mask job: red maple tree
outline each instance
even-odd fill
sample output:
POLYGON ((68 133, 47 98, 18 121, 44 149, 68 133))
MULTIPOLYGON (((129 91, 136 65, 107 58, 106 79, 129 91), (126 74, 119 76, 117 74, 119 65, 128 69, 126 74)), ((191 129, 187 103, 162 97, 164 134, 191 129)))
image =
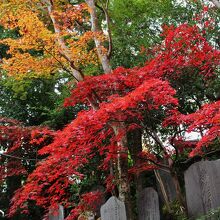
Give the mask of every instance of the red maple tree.
MULTIPOLYGON (((13 215, 19 209, 27 212, 26 201, 35 200, 36 204, 46 209, 59 203, 67 207, 71 206, 75 210, 67 219, 74 219, 76 211, 93 208, 89 205, 96 194, 89 194, 89 196, 83 196, 80 205, 70 202, 70 186, 76 183, 74 178, 83 179, 85 174, 81 170, 98 154, 99 160, 94 169, 105 171, 107 186, 117 185, 119 180, 117 176, 117 165, 118 153, 123 158, 127 158, 130 152, 123 144, 124 138, 129 132, 139 129, 147 131, 159 146, 163 159, 167 163, 163 164, 154 151, 143 152, 138 156, 145 161, 133 167, 133 172, 151 169, 159 169, 162 165, 176 175, 173 168, 174 163, 173 154, 181 153, 181 149, 171 154, 169 148, 161 142, 158 132, 162 125, 168 125, 178 127, 185 124, 189 126, 189 132, 198 129, 204 133, 203 137, 195 144, 189 145, 194 150, 190 153, 190 157, 196 153, 201 152, 201 148, 217 140, 219 136, 219 105, 219 101, 207 104, 194 113, 187 115, 180 111, 181 103, 178 104, 180 89, 183 77, 197 76, 207 81, 204 88, 208 87, 217 76, 220 57, 220 52, 208 43, 199 27, 183 24, 176 28, 167 26, 164 33, 165 39, 163 44, 154 51, 155 57, 146 63, 145 67, 138 67, 127 69, 120 67, 108 74, 91 77, 85 77, 84 81, 79 82, 70 97, 66 100, 65 105, 69 106, 79 103, 92 104, 91 100, 95 100, 97 107, 80 112, 76 118, 62 130, 55 132, 53 142, 38 151, 38 155, 47 155, 46 159, 39 162, 36 168, 29 176, 24 186, 17 191, 13 199, 9 215, 13 215), (153 120, 151 126, 146 121, 147 117, 163 113, 160 123, 153 120), (109 171, 113 168, 113 173, 109 171)), ((30 143, 41 144, 45 137, 40 137, 30 143)), ((177 146, 177 140, 171 135, 171 143, 177 146)))

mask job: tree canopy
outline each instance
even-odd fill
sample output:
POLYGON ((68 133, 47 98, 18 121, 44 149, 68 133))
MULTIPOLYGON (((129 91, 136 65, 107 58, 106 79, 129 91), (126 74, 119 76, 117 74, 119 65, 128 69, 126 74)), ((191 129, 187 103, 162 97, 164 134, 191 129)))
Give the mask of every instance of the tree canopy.
MULTIPOLYGON (((203 158, 215 157, 219 151, 220 121, 220 89, 219 72, 220 58, 218 5, 199 1, 161 1, 87 0, 83 1, 29 0, 8 0, 1 4, 0 26, 1 67, 0 128, 0 165, 2 193, 7 196, 7 201, 11 200, 10 206, 1 206, 7 213, 7 219, 34 219, 47 218, 49 210, 61 204, 66 208, 66 220, 75 219, 87 210, 98 214, 97 210, 103 198, 113 194, 125 203, 128 220, 137 219, 133 210, 135 198, 143 187, 150 184, 147 179, 154 181, 158 176, 157 170, 167 170, 175 184, 178 205, 182 216, 187 215, 182 183, 183 172, 192 163, 203 158), (17 184, 12 187, 12 180, 17 184)), ((165 200, 165 205, 173 219, 179 219, 172 211, 171 202, 165 200)))

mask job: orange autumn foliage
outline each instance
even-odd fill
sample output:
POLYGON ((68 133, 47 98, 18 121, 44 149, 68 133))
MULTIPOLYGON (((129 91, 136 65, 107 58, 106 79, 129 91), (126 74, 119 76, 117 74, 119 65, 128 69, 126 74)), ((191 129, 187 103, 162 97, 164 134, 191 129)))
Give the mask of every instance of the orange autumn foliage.
MULTIPOLYGON (((93 43, 93 38, 96 34, 100 41, 105 41, 106 39, 104 35, 99 33, 94 33, 90 31, 90 27, 85 27, 90 25, 88 7, 85 3, 78 5, 71 5, 66 2, 68 1, 53 1, 53 10, 49 12, 47 1, 41 0, 36 0, 32 1, 26 0, 9 0, 5 3, 0 5, 0 25, 8 29, 13 29, 17 31, 17 38, 7 38, 0 41, 0 43, 10 46, 7 52, 10 56, 10 58, 4 59, 0 67, 7 71, 8 75, 14 76, 17 79, 22 79, 26 77, 48 77, 58 71, 63 69, 68 70, 71 64, 63 55, 63 49, 59 43, 59 39, 63 42, 68 51, 76 69, 81 69, 89 65, 98 65, 97 49, 95 47, 93 43), (56 20, 56 24, 52 21, 52 17, 56 20), (55 30, 59 28, 59 33, 55 30)), ((104 47, 102 52, 105 52, 104 47)))

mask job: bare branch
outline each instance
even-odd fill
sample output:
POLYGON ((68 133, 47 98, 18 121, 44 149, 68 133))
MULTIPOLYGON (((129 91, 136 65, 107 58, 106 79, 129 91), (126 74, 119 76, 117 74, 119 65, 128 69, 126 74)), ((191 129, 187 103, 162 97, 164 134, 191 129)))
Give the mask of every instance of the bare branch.
POLYGON ((97 38, 96 34, 100 32, 101 31, 98 25, 98 18, 97 18, 95 2, 94 0, 85 0, 90 9, 89 11, 90 13, 91 21, 91 25, 92 25, 91 29, 94 34, 94 40, 96 47, 99 59, 101 63, 103 69, 105 73, 110 73, 112 71, 109 59, 106 53, 103 53, 103 49, 102 48, 103 46, 101 41, 97 38))
POLYGON ((20 160, 33 161, 39 161, 39 159, 27 158, 24 157, 24 158, 11 155, 3 153, 0 153, 0 157, 1 156, 17 159, 20 160))

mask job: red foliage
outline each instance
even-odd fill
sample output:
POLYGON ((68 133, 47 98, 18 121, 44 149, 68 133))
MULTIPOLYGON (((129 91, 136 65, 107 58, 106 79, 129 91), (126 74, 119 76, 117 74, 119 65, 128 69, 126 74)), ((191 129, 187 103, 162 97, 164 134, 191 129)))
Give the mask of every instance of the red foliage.
POLYGON ((181 137, 177 137, 179 138, 176 138, 172 140, 172 144, 177 148, 179 153, 183 153, 184 149, 185 150, 196 148, 195 147, 198 141, 195 140, 191 141, 189 140, 185 140, 181 137))
POLYGON ((165 27, 165 31, 164 34, 165 40, 163 45, 158 47, 155 51, 156 57, 149 62, 149 65, 146 65, 142 70, 148 71, 150 75, 154 77, 162 77, 168 79, 175 79, 184 74, 184 70, 191 69, 192 75, 196 70, 201 75, 207 78, 212 77, 216 75, 215 71, 216 67, 220 64, 220 51, 213 48, 207 41, 202 32, 197 25, 191 26, 186 24, 182 24, 176 28, 172 27, 165 27))
MULTIPOLYGON (((6 149, 4 153, 7 155, 14 155, 18 157, 22 155, 21 149, 20 148, 22 144, 23 143, 28 139, 29 133, 27 128, 22 127, 20 123, 15 120, 5 118, 1 118, 0 121, 0 139, 1 147, 3 147, 3 149, 6 149)), ((13 158, 8 158, 2 155, 1 156, 0 161, 2 164, 0 168, 1 175, 0 179, 1 181, 5 180, 6 177, 16 175, 20 175, 27 174, 25 168, 21 162, 22 161, 16 160, 13 158)), ((25 148, 29 146, 24 145, 24 149, 25 148)))
POLYGON ((95 192, 90 192, 86 193, 81 196, 81 200, 80 205, 79 205, 82 211, 94 211, 96 210, 99 205, 100 207, 102 200, 101 202, 103 195, 103 193, 99 191, 93 191, 95 192))
MULTIPOLYGON (((80 112, 76 118, 62 130, 55 132, 55 137, 53 142, 38 151, 40 155, 48 154, 49 156, 44 160, 38 163, 37 168, 29 176, 26 184, 16 192, 10 211, 10 215, 13 215, 18 208, 23 209, 26 201, 30 199, 36 200, 37 204, 45 208, 55 204, 60 203, 67 207, 70 205, 68 200, 69 194, 69 186, 74 183, 71 179, 76 176, 83 178, 83 173, 80 173, 80 168, 89 163, 97 152, 103 157, 97 165, 97 169, 109 169, 109 165, 110 161, 116 159, 118 153, 126 149, 119 144, 128 131, 138 128, 143 120, 143 115, 147 112, 155 111, 162 109, 169 114, 169 118, 163 123, 167 125, 179 125, 183 123, 191 123, 190 130, 194 130, 201 126, 206 131, 205 136, 198 143, 194 151, 200 149, 202 145, 212 142, 219 134, 219 102, 204 106, 201 110, 188 116, 183 116, 177 111, 178 101, 175 97, 176 93, 174 89, 169 84, 168 80, 176 79, 182 75, 186 69, 195 70, 205 78, 215 77, 215 70, 219 63, 220 53, 209 45, 197 26, 191 26, 184 24, 176 28, 172 27, 165 30, 165 40, 163 45, 155 50, 155 58, 148 62, 141 68, 126 69, 119 67, 110 74, 91 77, 86 77, 84 81, 79 83, 76 89, 73 90, 70 98, 66 100, 66 105, 74 105, 77 103, 86 103, 91 99, 95 99, 100 107, 96 110, 92 109, 80 112), (113 130, 119 123, 123 123, 124 127, 120 127, 117 133, 113 130)), ((72 219, 81 209, 91 207, 93 199, 97 197, 90 193, 82 196, 83 208, 73 204, 76 208, 69 217, 72 219)), ((46 138, 52 134, 48 131, 43 131, 43 134, 38 131, 32 134, 32 144, 43 144, 46 138)), ((133 172, 151 169, 156 169, 156 166, 146 163, 141 163, 139 167, 133 168, 133 172)), ((145 153, 141 155, 146 160, 158 161, 153 154, 145 153)), ((110 175, 107 179, 108 189, 114 188, 114 177, 110 175)), ((127 152, 122 152, 125 156, 127 152)))
MULTIPOLYGON (((1 175, 0 177, 0 181, 5 181, 7 177, 14 176, 21 176, 26 177, 30 171, 28 165, 31 161, 35 163, 38 159, 37 151, 44 145, 48 143, 49 139, 52 140, 52 131, 46 128, 40 127, 25 127, 19 122, 13 119, 1 118, 0 121, 0 139, 1 147, 5 150, 1 154, 0 163, 1 161, 0 171, 1 175), (35 141, 39 138, 32 134, 41 134, 41 138, 44 137, 42 141, 35 141)), ((17 190, 21 192, 21 189, 17 190)), ((14 199, 16 201, 16 195, 14 199)), ((21 206, 24 207, 24 205, 21 206)))
POLYGON ((146 161, 144 162, 139 164, 135 166, 130 169, 129 170, 130 173, 133 174, 138 175, 143 172, 146 171, 150 171, 158 169, 158 166, 150 164, 151 163, 147 163, 146 161))
POLYGON ((168 83, 157 79, 152 79, 146 81, 141 85, 131 92, 123 97, 117 97, 112 102, 106 103, 102 103, 97 111, 93 110, 85 111, 81 112, 76 119, 61 131, 57 132, 53 143, 43 148, 38 152, 41 154, 51 154, 46 160, 41 162, 34 172, 28 177, 28 180, 23 190, 18 192, 20 196, 13 205, 9 213, 13 214, 13 210, 19 207, 28 199, 36 200, 38 205, 45 207, 48 207, 48 197, 51 204, 61 202, 67 204, 68 193, 66 191, 69 186, 69 177, 74 176, 72 175, 83 176, 77 170, 89 161, 97 150, 101 154, 105 153, 106 157, 103 161, 103 165, 108 164, 111 159, 117 156, 116 152, 120 151, 120 146, 117 144, 118 140, 125 135, 119 132, 118 135, 114 136, 110 124, 122 120, 128 123, 137 118, 141 118, 141 112, 146 109, 151 110, 159 108, 161 106, 171 106, 177 104, 177 100, 172 96, 176 93, 169 85, 168 83), (110 137, 111 143, 109 144, 103 144, 103 141, 108 137, 110 137))
POLYGON ((195 131, 203 134, 201 139, 197 143, 195 148, 190 154, 191 157, 202 153, 202 147, 206 147, 213 143, 214 140, 218 140, 218 144, 219 143, 220 131, 220 101, 218 101, 213 103, 207 104, 205 104, 201 109, 194 113, 186 116, 183 116, 184 121, 189 125, 188 132, 195 131))
POLYGON ((172 139, 172 143, 179 148, 180 152, 187 148, 194 148, 188 156, 192 157, 198 154, 203 154, 202 147, 207 147, 212 144, 215 140, 218 141, 220 134, 220 101, 215 102, 203 105, 201 109, 198 110, 194 113, 186 115, 182 114, 176 110, 170 112, 169 117, 167 117, 163 123, 164 126, 173 125, 171 126, 185 125, 189 128, 185 129, 187 133, 195 132, 203 136, 200 139, 192 141, 188 141, 181 137, 178 139, 172 139))

